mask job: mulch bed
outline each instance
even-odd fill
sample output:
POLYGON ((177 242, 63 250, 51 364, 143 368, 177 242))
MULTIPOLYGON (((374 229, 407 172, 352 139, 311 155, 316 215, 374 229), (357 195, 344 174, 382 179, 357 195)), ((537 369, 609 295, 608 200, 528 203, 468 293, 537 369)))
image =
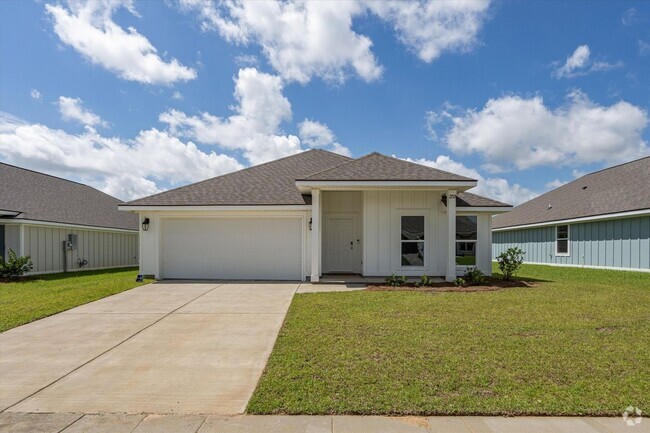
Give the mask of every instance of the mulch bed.
POLYGON ((516 280, 508 281, 497 278, 488 278, 488 283, 484 285, 472 285, 464 287, 457 286, 452 283, 437 283, 430 286, 423 286, 419 287, 414 284, 409 283, 402 286, 374 285, 368 285, 366 290, 373 291, 408 291, 431 292, 472 292, 495 291, 509 288, 530 287, 535 287, 540 283, 534 283, 516 280))

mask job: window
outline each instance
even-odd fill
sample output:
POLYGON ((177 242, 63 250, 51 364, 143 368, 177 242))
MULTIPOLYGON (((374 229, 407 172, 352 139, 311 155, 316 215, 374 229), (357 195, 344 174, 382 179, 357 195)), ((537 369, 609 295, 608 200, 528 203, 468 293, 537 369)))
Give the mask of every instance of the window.
POLYGON ((408 266, 423 267, 425 262, 424 260, 425 254, 425 216, 401 216, 401 238, 400 242, 401 252, 401 266, 408 266))
POLYGON ((556 227, 556 255, 564 255, 569 256, 569 225, 560 225, 556 227))
POLYGON ((477 218, 474 214, 473 216, 456 216, 456 264, 463 266, 472 266, 476 265, 477 226, 477 218))

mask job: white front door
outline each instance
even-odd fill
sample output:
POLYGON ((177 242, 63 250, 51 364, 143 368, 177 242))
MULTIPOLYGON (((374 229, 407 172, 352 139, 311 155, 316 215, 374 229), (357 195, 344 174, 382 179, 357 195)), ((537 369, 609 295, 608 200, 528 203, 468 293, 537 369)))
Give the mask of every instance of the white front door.
POLYGON ((324 269, 325 272, 343 273, 355 273, 360 271, 358 264, 358 252, 361 247, 358 241, 357 230, 357 218, 355 214, 343 214, 341 215, 334 214, 326 216, 325 241, 324 248, 325 252, 324 269))

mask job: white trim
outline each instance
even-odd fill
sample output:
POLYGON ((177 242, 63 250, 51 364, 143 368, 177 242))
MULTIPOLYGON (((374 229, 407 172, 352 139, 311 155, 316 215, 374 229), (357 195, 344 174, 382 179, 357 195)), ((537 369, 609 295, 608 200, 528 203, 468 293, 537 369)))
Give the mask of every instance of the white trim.
POLYGON ((194 212, 201 211, 205 212, 224 211, 275 211, 300 211, 311 210, 311 205, 267 205, 235 206, 150 206, 119 205, 117 210, 136 212, 152 212, 157 211, 168 212, 189 211, 194 212))
MULTIPOLYGON (((531 262, 525 261, 524 264, 527 264, 539 266, 569 267, 574 268, 583 268, 592 269, 609 270, 624 271, 650 273, 650 269, 640 268, 634 268, 612 267, 605 266, 585 265, 567 264, 555 263, 551 263, 531 262)), ((492 260, 493 264, 497 262, 496 260, 492 260)))
POLYGON ((445 190, 449 188, 456 188, 464 190, 477 186, 477 181, 385 181, 314 181, 298 180, 295 185, 299 188, 312 188, 316 187, 320 188, 327 187, 351 188, 358 189, 362 188, 371 189, 385 189, 389 188, 402 189, 406 188, 411 189, 430 189, 445 190))
POLYGON ((475 214, 478 212, 503 213, 510 212, 512 209, 512 207, 457 207, 457 214, 470 213, 475 214))
POLYGON ((519 225, 493 229, 494 232, 516 230, 520 229, 547 226, 562 225, 571 223, 586 222, 602 220, 617 219, 637 216, 646 215, 646 214, 650 215, 650 209, 642 209, 633 211, 623 212, 576 218, 543 222, 539 223, 519 225))
POLYGON ((555 256, 562 257, 569 257, 571 254, 571 245, 570 239, 571 225, 569 224, 559 224, 555 226, 555 256), (567 242, 567 252, 565 253, 559 253, 558 250, 558 228, 562 226, 566 226, 567 228, 567 235, 566 239, 559 239, 562 240, 566 240, 567 242))
POLYGON ((0 210, 0 215, 7 216, 16 216, 20 214, 21 212, 12 211, 0 210))
POLYGON ((311 269, 310 282, 315 283, 319 281, 321 265, 321 219, 322 214, 320 190, 314 189, 312 192, 312 217, 311 252, 311 269))
POLYGON ((72 224, 54 222, 40 221, 36 220, 18 219, 13 219, 9 220, 0 220, 0 224, 1 223, 9 225, 12 224, 36 226, 56 227, 60 227, 77 229, 86 230, 105 231, 129 233, 134 234, 138 233, 137 229, 134 230, 93 226, 86 225, 72 224))
POLYGON ((447 213, 447 255, 445 277, 446 282, 452 282, 457 278, 456 269, 456 261, 455 257, 456 243, 456 190, 449 190, 446 194, 447 199, 446 203, 447 213))

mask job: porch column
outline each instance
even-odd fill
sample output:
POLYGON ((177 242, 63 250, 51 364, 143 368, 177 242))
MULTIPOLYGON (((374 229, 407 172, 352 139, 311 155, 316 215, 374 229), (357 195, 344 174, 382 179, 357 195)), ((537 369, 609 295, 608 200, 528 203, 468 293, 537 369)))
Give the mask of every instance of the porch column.
POLYGON ((312 221, 311 244, 311 275, 310 279, 312 283, 318 282, 320 274, 320 254, 321 250, 320 245, 320 225, 321 201, 320 190, 316 189, 312 189, 312 221))
POLYGON ((449 190, 446 195, 447 199, 448 234, 448 251, 446 273, 446 282, 453 282, 456 278, 456 190, 449 190))

